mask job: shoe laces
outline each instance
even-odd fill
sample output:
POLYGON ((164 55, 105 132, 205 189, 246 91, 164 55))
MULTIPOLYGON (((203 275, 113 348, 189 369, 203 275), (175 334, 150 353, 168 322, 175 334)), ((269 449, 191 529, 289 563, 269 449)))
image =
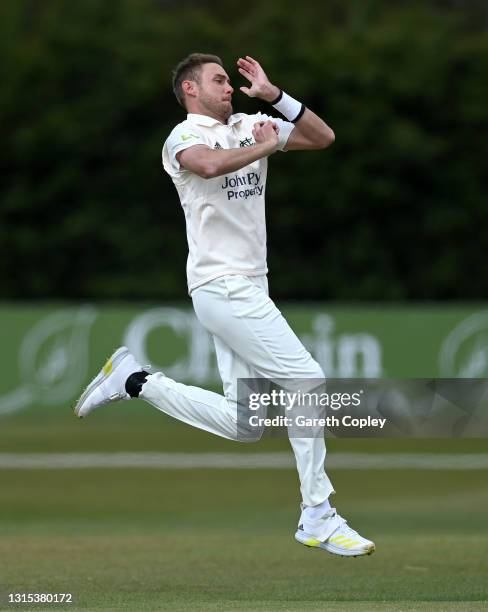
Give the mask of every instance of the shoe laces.
POLYGON ((351 528, 347 523, 347 521, 343 519, 343 524, 341 525, 341 529, 344 533, 345 535, 355 537, 359 537, 359 536, 358 532, 351 528))
POLYGON ((335 508, 332 508, 323 515, 322 519, 329 519, 334 518, 338 520, 338 526, 336 530, 339 529, 344 532, 345 535, 356 537, 360 535, 346 523, 348 521, 338 514, 335 508))

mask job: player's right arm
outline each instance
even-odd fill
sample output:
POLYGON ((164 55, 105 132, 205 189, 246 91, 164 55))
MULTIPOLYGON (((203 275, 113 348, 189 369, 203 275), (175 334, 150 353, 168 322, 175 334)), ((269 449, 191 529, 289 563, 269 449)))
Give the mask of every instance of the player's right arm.
POLYGON ((259 159, 269 156, 277 150, 279 142, 275 124, 269 121, 254 124, 253 133, 255 144, 251 146, 231 149, 214 149, 202 144, 196 144, 177 153, 176 158, 180 166, 206 179, 217 177, 240 169, 259 159))

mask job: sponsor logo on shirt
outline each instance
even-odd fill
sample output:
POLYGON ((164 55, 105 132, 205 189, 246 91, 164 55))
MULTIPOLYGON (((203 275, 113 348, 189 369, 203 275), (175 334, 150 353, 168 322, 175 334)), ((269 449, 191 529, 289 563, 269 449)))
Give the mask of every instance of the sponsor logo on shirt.
POLYGON ((239 199, 246 199, 255 196, 262 196, 264 189, 264 185, 260 185, 261 173, 250 172, 240 175, 236 173, 233 177, 225 176, 224 181, 221 187, 223 190, 227 190, 227 196, 228 200, 239 199))
POLYGON ((200 139, 200 137, 199 136, 192 133, 188 133, 190 134, 183 134, 182 133, 181 138, 183 141, 187 141, 193 138, 196 139, 200 139))
POLYGON ((221 149, 223 149, 222 145, 217 141, 214 146, 213 148, 216 150, 221 149))

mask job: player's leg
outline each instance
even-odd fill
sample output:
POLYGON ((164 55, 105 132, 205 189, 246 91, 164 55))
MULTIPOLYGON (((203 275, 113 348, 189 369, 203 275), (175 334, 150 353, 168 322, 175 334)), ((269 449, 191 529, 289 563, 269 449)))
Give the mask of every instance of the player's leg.
MULTIPOLYGON (((150 374, 143 369, 126 347, 120 347, 108 360, 99 373, 83 392, 74 409, 75 414, 81 418, 88 416, 93 410, 112 402, 139 397, 147 401, 161 411, 183 422, 228 439, 237 440, 237 410, 234 402, 217 393, 196 387, 179 383, 158 372, 150 374)), ((237 375, 247 377, 251 375, 248 369, 241 369, 237 375)))
MULTIPOLYGON (((252 278, 229 276, 220 279, 194 294, 193 298, 195 310, 200 322, 246 363, 260 377, 282 381, 287 378, 292 385, 296 382, 301 387, 308 380, 313 387, 324 376, 323 371, 294 333, 268 295, 266 277, 252 278), (212 291, 226 292, 229 307, 216 311, 210 298, 212 291), (225 341, 221 336, 225 329, 225 341)), ((290 437, 300 479, 303 504, 296 539, 306 545, 325 549, 336 554, 356 556, 373 552, 374 544, 353 531, 328 503, 329 496, 334 490, 324 470, 326 452, 324 436, 322 430, 313 432, 313 437, 290 437)), ((227 381, 227 397, 238 397, 234 379, 227 381)))
MULTIPOLYGON (((140 388, 139 397, 149 402, 159 410, 191 425, 223 437, 244 442, 253 442, 259 440, 261 431, 255 430, 243 429, 237 418, 238 411, 237 384, 238 379, 254 378, 258 375, 251 365, 229 346, 225 339, 230 332, 230 328, 236 324, 224 282, 219 279, 204 286, 192 294, 195 310, 202 315, 204 327, 207 318, 205 314, 211 312, 218 324, 209 330, 213 336, 218 366, 223 385, 224 395, 176 382, 161 373, 147 376, 147 380, 140 388)), ((243 336, 242 343, 247 340, 243 336)))
MULTIPOLYGON (((223 383, 224 395, 176 382, 160 373, 156 373, 147 377, 147 381, 141 386, 139 397, 149 402, 159 410, 171 416, 191 425, 228 439, 244 441, 254 441, 260 437, 238 435, 236 382, 238 379, 256 377, 255 371, 245 362, 219 337, 213 336, 219 371, 223 383)), ((212 299, 212 308, 222 313, 222 309, 219 305, 219 300, 212 299)))
MULTIPOLYGON (((246 364, 250 365, 250 377, 260 377, 273 380, 288 380, 292 386, 295 380, 299 380, 303 390, 303 383, 309 381, 315 386, 324 376, 322 369, 305 348, 267 294, 266 277, 249 278, 238 276, 227 276, 208 284, 193 294, 194 310, 202 324, 219 340, 217 346, 225 345, 246 364), (226 307, 219 309, 214 308, 214 292, 226 296, 226 307)), ((294 452, 300 479, 302 498, 305 505, 316 506, 326 501, 334 490, 324 470, 326 448, 322 430, 314 433, 316 437, 304 438, 289 437, 294 452)), ((227 398, 234 400, 237 396, 237 377, 226 377, 227 368, 220 369, 227 398)))
MULTIPOLYGON (((237 440, 237 404, 232 381, 255 376, 255 372, 220 339, 214 338, 215 342, 219 369, 224 385, 225 396, 220 394, 197 387, 176 382, 159 372, 150 374, 143 369, 126 347, 121 347, 112 355, 99 373, 82 394, 75 407, 75 414, 80 417, 85 417, 95 409, 111 402, 138 397, 147 401, 163 412, 188 424, 228 439, 237 440)), ((229 320, 229 305, 225 290, 220 292, 217 286, 204 291, 206 306, 224 323, 229 320)), ((220 330, 222 337, 226 335, 226 330, 224 326, 220 330)), ((248 435, 245 439, 241 436, 242 441, 252 441, 248 435)))

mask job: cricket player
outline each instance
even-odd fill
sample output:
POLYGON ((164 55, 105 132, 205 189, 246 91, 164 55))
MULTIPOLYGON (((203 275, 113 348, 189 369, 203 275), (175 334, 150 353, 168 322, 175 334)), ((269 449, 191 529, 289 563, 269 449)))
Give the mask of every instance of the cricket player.
MULTIPOLYGON (((192 53, 176 67, 173 77, 174 95, 187 113, 186 119, 174 128, 163 146, 163 166, 175 185, 184 211, 189 252, 187 266, 188 288, 197 318, 213 337, 219 370, 223 383, 223 395, 179 383, 159 372, 152 374, 143 369, 126 347, 117 349, 79 399, 74 412, 83 418, 96 408, 111 402, 139 397, 147 401, 163 412, 191 425, 228 439, 237 439, 237 380, 242 378, 291 379, 323 379, 324 373, 299 340, 268 295, 266 251, 265 198, 268 158, 278 151, 325 149, 335 141, 332 129, 312 111, 272 83, 258 61, 248 56, 237 60, 238 71, 248 82, 239 89, 244 95, 261 99, 285 119, 259 114, 233 114, 232 98, 234 91, 221 59, 215 55, 192 53)), ((324 470, 326 452, 324 435, 314 437, 290 437, 299 476, 302 500, 301 512, 295 537, 300 543, 344 556, 366 555, 374 552, 375 544, 355 532, 328 502, 334 489, 324 470)))

